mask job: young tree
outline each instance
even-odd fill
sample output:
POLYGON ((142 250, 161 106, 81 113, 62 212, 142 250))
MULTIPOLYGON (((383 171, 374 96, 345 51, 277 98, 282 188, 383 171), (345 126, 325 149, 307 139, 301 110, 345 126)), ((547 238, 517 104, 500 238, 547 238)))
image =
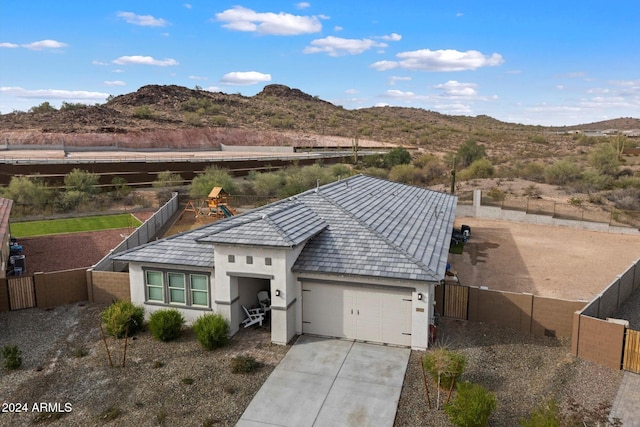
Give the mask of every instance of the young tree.
POLYGON ((395 147, 384 156, 384 163, 385 167, 390 168, 397 165, 403 164, 407 164, 411 162, 411 155, 407 150, 402 147, 395 147))
POLYGON ((486 147, 483 145, 479 145, 475 139, 468 139, 463 145, 458 148, 456 155, 456 159, 459 165, 464 168, 469 166, 475 161, 484 158, 486 155, 486 147))
POLYGON ((34 209, 40 210, 45 208, 51 202, 51 189, 40 179, 32 177, 19 177, 13 176, 9 184, 2 193, 5 198, 12 199, 16 205, 24 206, 27 210, 34 209))
POLYGON ((97 174, 75 168, 64 177, 65 191, 77 191, 90 196, 99 192, 97 185, 99 181, 99 177, 97 174))
POLYGON ((619 159, 620 154, 614 145, 605 143, 596 146, 590 154, 589 159, 590 165, 594 167, 599 173, 609 175, 615 175, 619 168, 621 163, 619 159))
POLYGON ((174 173, 170 171, 164 171, 159 173, 158 174, 156 180, 152 182, 152 187, 157 188, 161 188, 174 187, 182 185, 183 181, 181 175, 174 173))
POLYGON ((197 176, 193 179, 189 189, 189 193, 191 197, 200 199, 207 198, 208 195, 214 187, 222 187, 228 193, 233 195, 236 191, 236 185, 232 176, 225 170, 213 166, 205 169, 204 173, 197 176))

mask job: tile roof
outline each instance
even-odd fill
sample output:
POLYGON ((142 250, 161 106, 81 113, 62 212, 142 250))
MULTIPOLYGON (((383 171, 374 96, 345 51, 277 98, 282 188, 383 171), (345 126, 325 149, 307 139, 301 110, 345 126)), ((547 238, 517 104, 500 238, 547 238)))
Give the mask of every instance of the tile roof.
POLYGON ((217 243, 279 247, 293 247, 307 241, 293 268, 297 272, 310 272, 369 276, 411 280, 436 281, 444 277, 457 198, 448 194, 361 175, 357 175, 298 195, 207 226, 115 255, 113 259, 122 261, 157 262, 195 266, 213 267, 213 245, 217 243))

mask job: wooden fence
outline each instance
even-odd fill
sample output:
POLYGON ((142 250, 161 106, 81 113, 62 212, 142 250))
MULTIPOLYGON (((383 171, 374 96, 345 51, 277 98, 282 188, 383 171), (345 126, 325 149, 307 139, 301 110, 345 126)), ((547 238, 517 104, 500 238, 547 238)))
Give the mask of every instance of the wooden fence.
POLYGON ((624 350, 623 365, 623 369, 631 372, 640 373, 640 331, 630 329, 626 329, 626 334, 624 350))
POLYGON ((443 289, 444 293, 443 316, 445 317, 463 320, 468 320, 469 296, 469 287, 455 284, 445 284, 443 289))
POLYGON ((16 310, 35 307, 36 305, 36 295, 34 283, 32 276, 21 276, 19 277, 12 277, 8 279, 9 306, 11 310, 16 310))

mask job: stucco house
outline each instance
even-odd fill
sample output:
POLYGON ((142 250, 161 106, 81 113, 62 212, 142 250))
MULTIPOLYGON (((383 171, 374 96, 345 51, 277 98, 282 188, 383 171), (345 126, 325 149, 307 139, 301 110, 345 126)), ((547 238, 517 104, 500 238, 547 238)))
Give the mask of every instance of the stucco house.
POLYGON ((203 227, 141 246, 113 256, 114 261, 129 263, 131 302, 144 305, 148 313, 165 307, 176 307, 190 322, 206 312, 218 312, 230 321, 231 333, 236 333, 246 315, 242 307, 256 307, 258 291, 268 291, 271 298, 270 322, 272 342, 285 345, 297 334, 305 333, 405 346, 415 349, 428 348, 429 324, 433 322, 435 286, 444 278, 457 198, 448 194, 362 175, 350 177, 203 227))

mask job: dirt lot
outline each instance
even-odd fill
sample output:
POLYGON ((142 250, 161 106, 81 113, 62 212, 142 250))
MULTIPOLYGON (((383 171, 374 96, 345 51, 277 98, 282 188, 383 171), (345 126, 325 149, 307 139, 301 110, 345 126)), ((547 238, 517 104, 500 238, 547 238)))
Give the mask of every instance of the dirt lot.
POLYGON ((486 286, 492 289, 517 292, 527 292, 537 295, 572 300, 590 300, 605 288, 635 261, 640 258, 640 237, 581 230, 565 227, 558 227, 469 218, 458 218, 456 224, 468 224, 471 228, 471 237, 465 246, 463 255, 450 254, 449 262, 458 274, 460 283, 465 285, 486 286))

